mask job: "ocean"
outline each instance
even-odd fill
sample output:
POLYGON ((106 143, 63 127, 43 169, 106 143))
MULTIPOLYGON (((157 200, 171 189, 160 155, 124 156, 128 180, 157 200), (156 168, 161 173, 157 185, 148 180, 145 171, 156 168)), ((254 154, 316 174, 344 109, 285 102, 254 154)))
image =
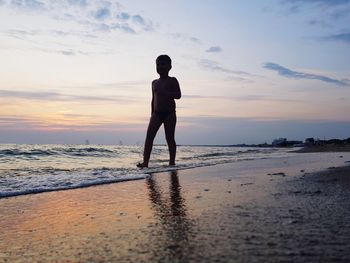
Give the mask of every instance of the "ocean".
POLYGON ((0 198, 36 193, 78 188, 102 184, 144 179, 153 173, 180 169, 184 169, 221 164, 225 163, 268 158, 278 158, 290 155, 290 149, 272 148, 208 146, 177 146, 176 167, 168 167, 168 151, 167 146, 154 146, 151 157, 149 168, 140 170, 135 165, 142 160, 143 146, 91 145, 64 145, 60 144, 54 145, 32 145, 0 144, 0 198))

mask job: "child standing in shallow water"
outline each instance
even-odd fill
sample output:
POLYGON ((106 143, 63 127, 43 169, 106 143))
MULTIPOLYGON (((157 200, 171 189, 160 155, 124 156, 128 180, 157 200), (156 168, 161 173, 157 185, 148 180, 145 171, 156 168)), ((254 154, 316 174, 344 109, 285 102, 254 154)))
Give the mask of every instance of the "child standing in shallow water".
POLYGON ((181 99, 181 92, 179 84, 176 78, 169 76, 169 72, 172 67, 171 64, 171 58, 167 55, 159 55, 156 60, 156 70, 160 77, 152 82, 152 92, 151 113, 151 117, 149 123, 144 147, 143 162, 138 164, 137 167, 141 168, 148 167, 149 161, 154 139, 161 125, 164 124, 164 127, 166 139, 168 145, 170 158, 169 163, 170 167, 175 165, 176 148, 176 144, 174 136, 175 134, 176 120, 176 114, 175 107, 176 109, 175 99, 181 99))

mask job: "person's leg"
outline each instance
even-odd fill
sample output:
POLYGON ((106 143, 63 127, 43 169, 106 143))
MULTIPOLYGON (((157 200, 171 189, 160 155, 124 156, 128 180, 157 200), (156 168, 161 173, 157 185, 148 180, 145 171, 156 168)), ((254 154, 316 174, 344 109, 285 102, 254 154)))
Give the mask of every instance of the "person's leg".
POLYGON ((175 136, 175 130, 177 117, 176 119, 176 113, 174 112, 167 117, 164 122, 164 127, 166 139, 168 145, 170 158, 169 163, 169 165, 175 165, 176 149, 176 144, 174 136, 175 136))
POLYGON ((152 150, 153 144, 154 139, 162 123, 159 118, 155 115, 153 114, 150 119, 149 125, 148 126, 147 133, 145 141, 143 159, 143 163, 141 164, 136 165, 141 168, 144 167, 148 167, 150 156, 152 150))

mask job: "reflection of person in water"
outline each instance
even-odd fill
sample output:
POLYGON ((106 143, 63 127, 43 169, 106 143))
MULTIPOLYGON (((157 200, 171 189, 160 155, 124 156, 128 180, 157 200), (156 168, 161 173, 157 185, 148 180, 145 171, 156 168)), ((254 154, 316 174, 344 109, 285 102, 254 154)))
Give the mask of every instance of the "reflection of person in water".
POLYGON ((187 218, 185 202, 181 195, 181 188, 177 174, 177 170, 170 173, 170 198, 168 199, 162 195, 163 192, 160 187, 152 176, 147 179, 147 183, 149 190, 149 196, 156 213, 160 220, 161 226, 165 233, 166 237, 164 240, 161 235, 160 237, 154 236, 161 243, 160 245, 165 249, 169 249, 173 252, 175 252, 177 258, 181 258, 185 255, 184 250, 188 248, 188 235, 190 231, 190 220, 187 218))
POLYGON ((148 167, 149 161, 154 139, 161 125, 164 124, 165 135, 169 150, 170 159, 169 162, 170 167, 175 165, 176 147, 175 137, 176 116, 175 107, 176 109, 175 99, 181 99, 181 92, 179 84, 176 78, 168 75, 171 68, 171 58, 166 55, 160 55, 156 60, 156 70, 160 77, 152 82, 152 91, 151 114, 150 122, 149 123, 144 147, 143 162, 136 165, 140 168, 148 167))

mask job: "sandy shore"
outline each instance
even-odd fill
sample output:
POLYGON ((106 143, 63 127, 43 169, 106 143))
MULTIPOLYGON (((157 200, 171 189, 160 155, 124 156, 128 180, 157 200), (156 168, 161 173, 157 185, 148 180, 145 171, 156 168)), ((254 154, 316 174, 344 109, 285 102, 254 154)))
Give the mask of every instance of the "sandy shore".
POLYGON ((303 153, 287 158, 246 161, 222 165, 155 174, 145 180, 126 182, 79 189, 22 196, 0 199, 0 262, 350 262, 350 167, 343 167, 350 164, 350 153, 303 153))

